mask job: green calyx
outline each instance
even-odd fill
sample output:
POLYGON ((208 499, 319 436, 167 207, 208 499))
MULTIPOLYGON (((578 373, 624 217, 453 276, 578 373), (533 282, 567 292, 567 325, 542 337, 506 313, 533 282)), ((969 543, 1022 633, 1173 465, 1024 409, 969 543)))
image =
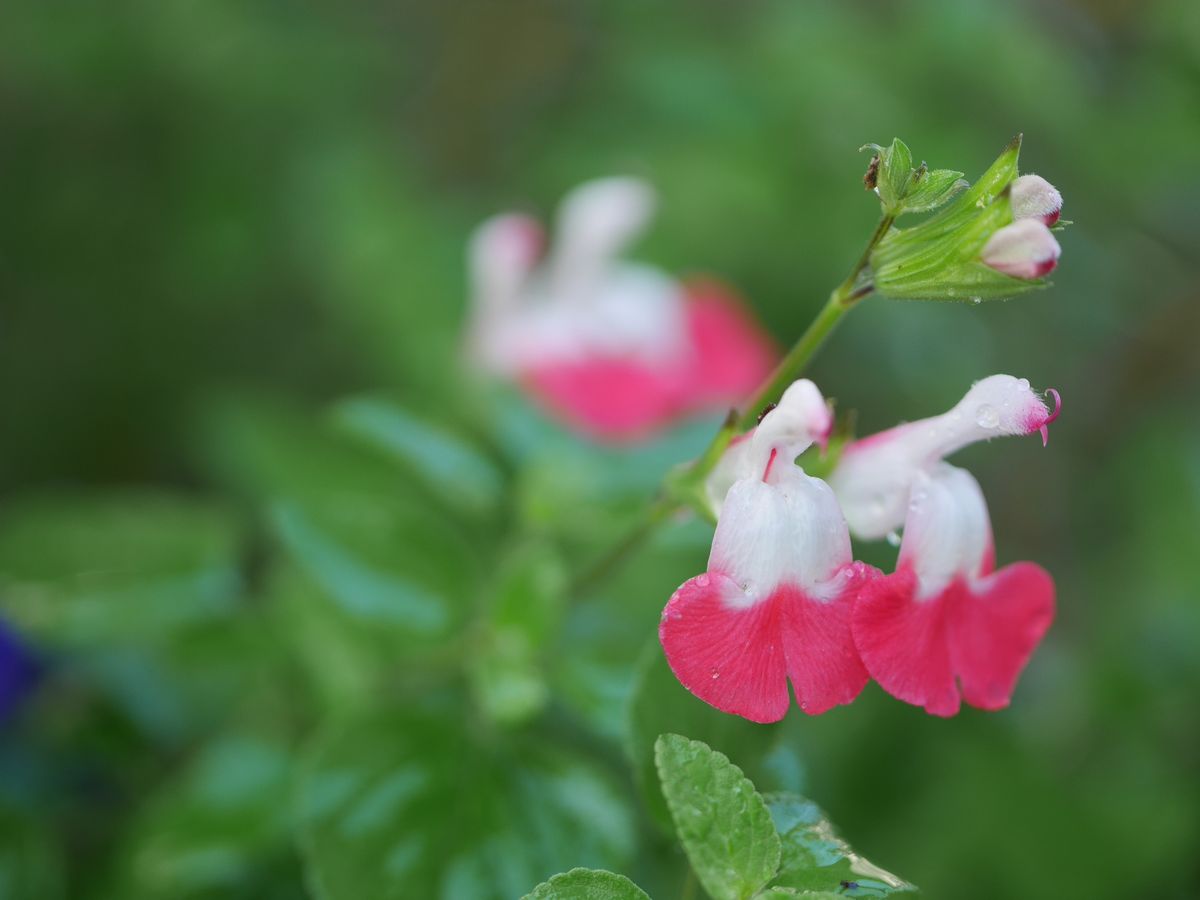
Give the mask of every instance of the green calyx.
MULTIPOLYGON (((1022 135, 1017 135, 976 183, 939 202, 936 213, 913 227, 891 229, 877 244, 869 257, 873 284, 877 293, 896 299, 979 301, 1013 296, 1045 286, 1045 279, 1019 279, 989 268, 979 257, 990 236, 1013 221, 1009 191, 1017 174, 1022 135)), ((905 212, 933 210, 935 206, 908 205, 908 199, 923 196, 912 187, 912 178, 906 193, 899 200, 905 212)), ((891 188, 885 193, 881 176, 878 190, 886 208, 891 188)), ((937 170, 916 181, 932 182, 937 170)), ((887 158, 881 157, 880 173, 887 167, 887 158)), ((880 154, 886 153, 901 144, 898 140, 880 154)))

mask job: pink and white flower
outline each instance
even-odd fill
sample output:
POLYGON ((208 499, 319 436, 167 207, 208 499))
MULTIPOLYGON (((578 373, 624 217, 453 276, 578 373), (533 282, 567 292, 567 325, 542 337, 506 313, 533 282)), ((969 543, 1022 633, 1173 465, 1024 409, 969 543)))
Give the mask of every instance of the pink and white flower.
POLYGON ((1048 227, 1038 218, 1021 218, 997 230, 988 240, 981 251, 981 259, 989 267, 1016 278, 1030 280, 1042 277, 1054 270, 1061 254, 1061 248, 1048 227))
POLYGON ((997 436, 1041 433, 1044 440, 1061 407, 1057 392, 1050 391, 1056 406, 1051 412, 1025 380, 997 374, 975 384, 959 404, 944 415, 909 423, 849 445, 830 479, 854 535, 873 540, 905 526, 895 573, 862 586, 851 621, 855 644, 868 673, 890 694, 942 717, 956 714, 962 701, 989 711, 1007 706, 1020 673, 1054 619, 1054 581, 1041 567, 1024 561, 995 570, 992 535, 986 505, 977 481, 968 473, 941 460, 969 443, 997 436))
POLYGON ((1017 177, 1012 183, 1010 198, 1014 219, 1037 219, 1047 226, 1053 226, 1060 218, 1063 201, 1061 193, 1047 180, 1035 174, 1028 174, 1017 177))
POLYGON ((743 474, 729 489, 720 512, 706 573, 686 581, 671 597, 662 615, 658 634, 672 670, 689 691, 716 708, 758 722, 778 721, 789 710, 789 680, 801 709, 812 716, 855 699, 869 679, 852 641, 851 618, 854 600, 862 586, 880 573, 852 558, 849 533, 833 492, 823 481, 806 475, 793 460, 814 441, 814 412, 828 409, 813 383, 798 380, 736 452, 743 474))
MULTIPOLYGON (((830 406, 811 381, 804 379, 794 383, 787 392, 788 406, 784 411, 789 430, 796 436, 797 443, 826 447, 834 425, 834 417, 830 406)), ((757 453, 752 439, 758 429, 734 437, 705 481, 705 492, 712 514, 718 518, 730 488, 739 480, 757 475, 758 464, 757 453)))
POLYGON ((472 362, 485 373, 520 383, 544 408, 592 437, 611 440, 637 439, 678 416, 733 405, 769 373, 776 356, 775 347, 731 293, 711 281, 685 285, 652 267, 618 259, 620 252, 648 223, 655 201, 649 186, 633 178, 608 178, 584 184, 567 195, 560 207, 553 251, 540 260, 544 240, 538 224, 527 216, 503 215, 482 224, 472 240, 470 254, 474 299, 467 349, 472 362))

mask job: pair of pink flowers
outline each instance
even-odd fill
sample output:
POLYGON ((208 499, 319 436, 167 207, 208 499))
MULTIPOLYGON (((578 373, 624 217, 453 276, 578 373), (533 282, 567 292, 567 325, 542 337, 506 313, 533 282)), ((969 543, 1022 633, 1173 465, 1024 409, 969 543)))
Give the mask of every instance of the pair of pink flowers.
POLYGON ((944 415, 902 425, 846 446, 828 483, 805 474, 793 461, 809 446, 827 440, 833 418, 813 382, 797 380, 755 430, 734 443, 710 480, 710 496, 719 500, 718 521, 707 572, 684 583, 668 602, 661 619, 660 638, 673 672, 692 693, 719 709, 760 723, 780 720, 789 709, 788 681, 802 710, 814 715, 854 700, 871 677, 895 697, 945 717, 957 713, 961 700, 986 710, 1006 707, 1022 670, 1054 615, 1054 585, 1048 573, 1026 561, 996 570, 988 512, 979 485, 971 475, 942 459, 971 442, 998 436, 1041 432, 1059 415, 1058 394, 1050 411, 1025 380, 997 374, 976 384, 954 408, 944 415), (880 539, 904 526, 895 573, 888 575, 853 559, 850 534, 863 539, 880 539))
POLYGON ((770 373, 778 355, 774 344, 731 293, 712 280, 681 283, 653 267, 620 259, 620 252, 645 228, 654 208, 652 188, 635 178, 613 177, 582 184, 565 197, 558 212, 555 246, 544 254, 544 236, 537 221, 521 214, 505 214, 486 221, 475 233, 469 253, 473 284, 473 318, 467 339, 470 362, 489 375, 518 383, 540 407, 585 435, 599 440, 622 442, 644 438, 671 421, 690 414, 727 409, 748 394, 770 373))

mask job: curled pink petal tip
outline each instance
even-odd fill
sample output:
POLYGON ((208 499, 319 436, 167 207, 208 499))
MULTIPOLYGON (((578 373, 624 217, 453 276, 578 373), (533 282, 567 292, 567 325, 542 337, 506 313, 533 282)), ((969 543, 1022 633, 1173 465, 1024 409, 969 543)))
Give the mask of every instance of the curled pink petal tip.
POLYGON ((1055 388, 1048 388, 1046 393, 1053 396, 1055 403, 1055 407, 1053 411, 1047 419, 1045 424, 1051 424, 1058 418, 1061 412, 1062 402, 1060 393, 1055 388))
POLYGON ((1054 422, 1060 416, 1062 405, 1061 396, 1057 390, 1053 388, 1048 388, 1046 393, 1053 396, 1055 403, 1054 409, 1039 428, 1044 447, 1048 445, 1048 425, 1054 422))

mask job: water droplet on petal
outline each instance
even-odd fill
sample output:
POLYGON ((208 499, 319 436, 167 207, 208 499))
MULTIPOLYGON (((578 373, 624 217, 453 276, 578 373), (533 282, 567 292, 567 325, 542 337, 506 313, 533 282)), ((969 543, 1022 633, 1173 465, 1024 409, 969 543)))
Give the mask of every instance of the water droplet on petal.
POLYGON ((709 584, 709 579, 708 575, 704 574, 697 577, 695 583, 698 587, 703 588, 707 588, 709 584))
POLYGON ((720 674, 719 670, 715 667, 711 669, 711 676, 714 681, 719 678, 720 674))
POLYGON ((979 427, 990 429, 998 426, 999 422, 999 415, 996 409, 990 404, 982 404, 976 411, 976 422, 979 427))

